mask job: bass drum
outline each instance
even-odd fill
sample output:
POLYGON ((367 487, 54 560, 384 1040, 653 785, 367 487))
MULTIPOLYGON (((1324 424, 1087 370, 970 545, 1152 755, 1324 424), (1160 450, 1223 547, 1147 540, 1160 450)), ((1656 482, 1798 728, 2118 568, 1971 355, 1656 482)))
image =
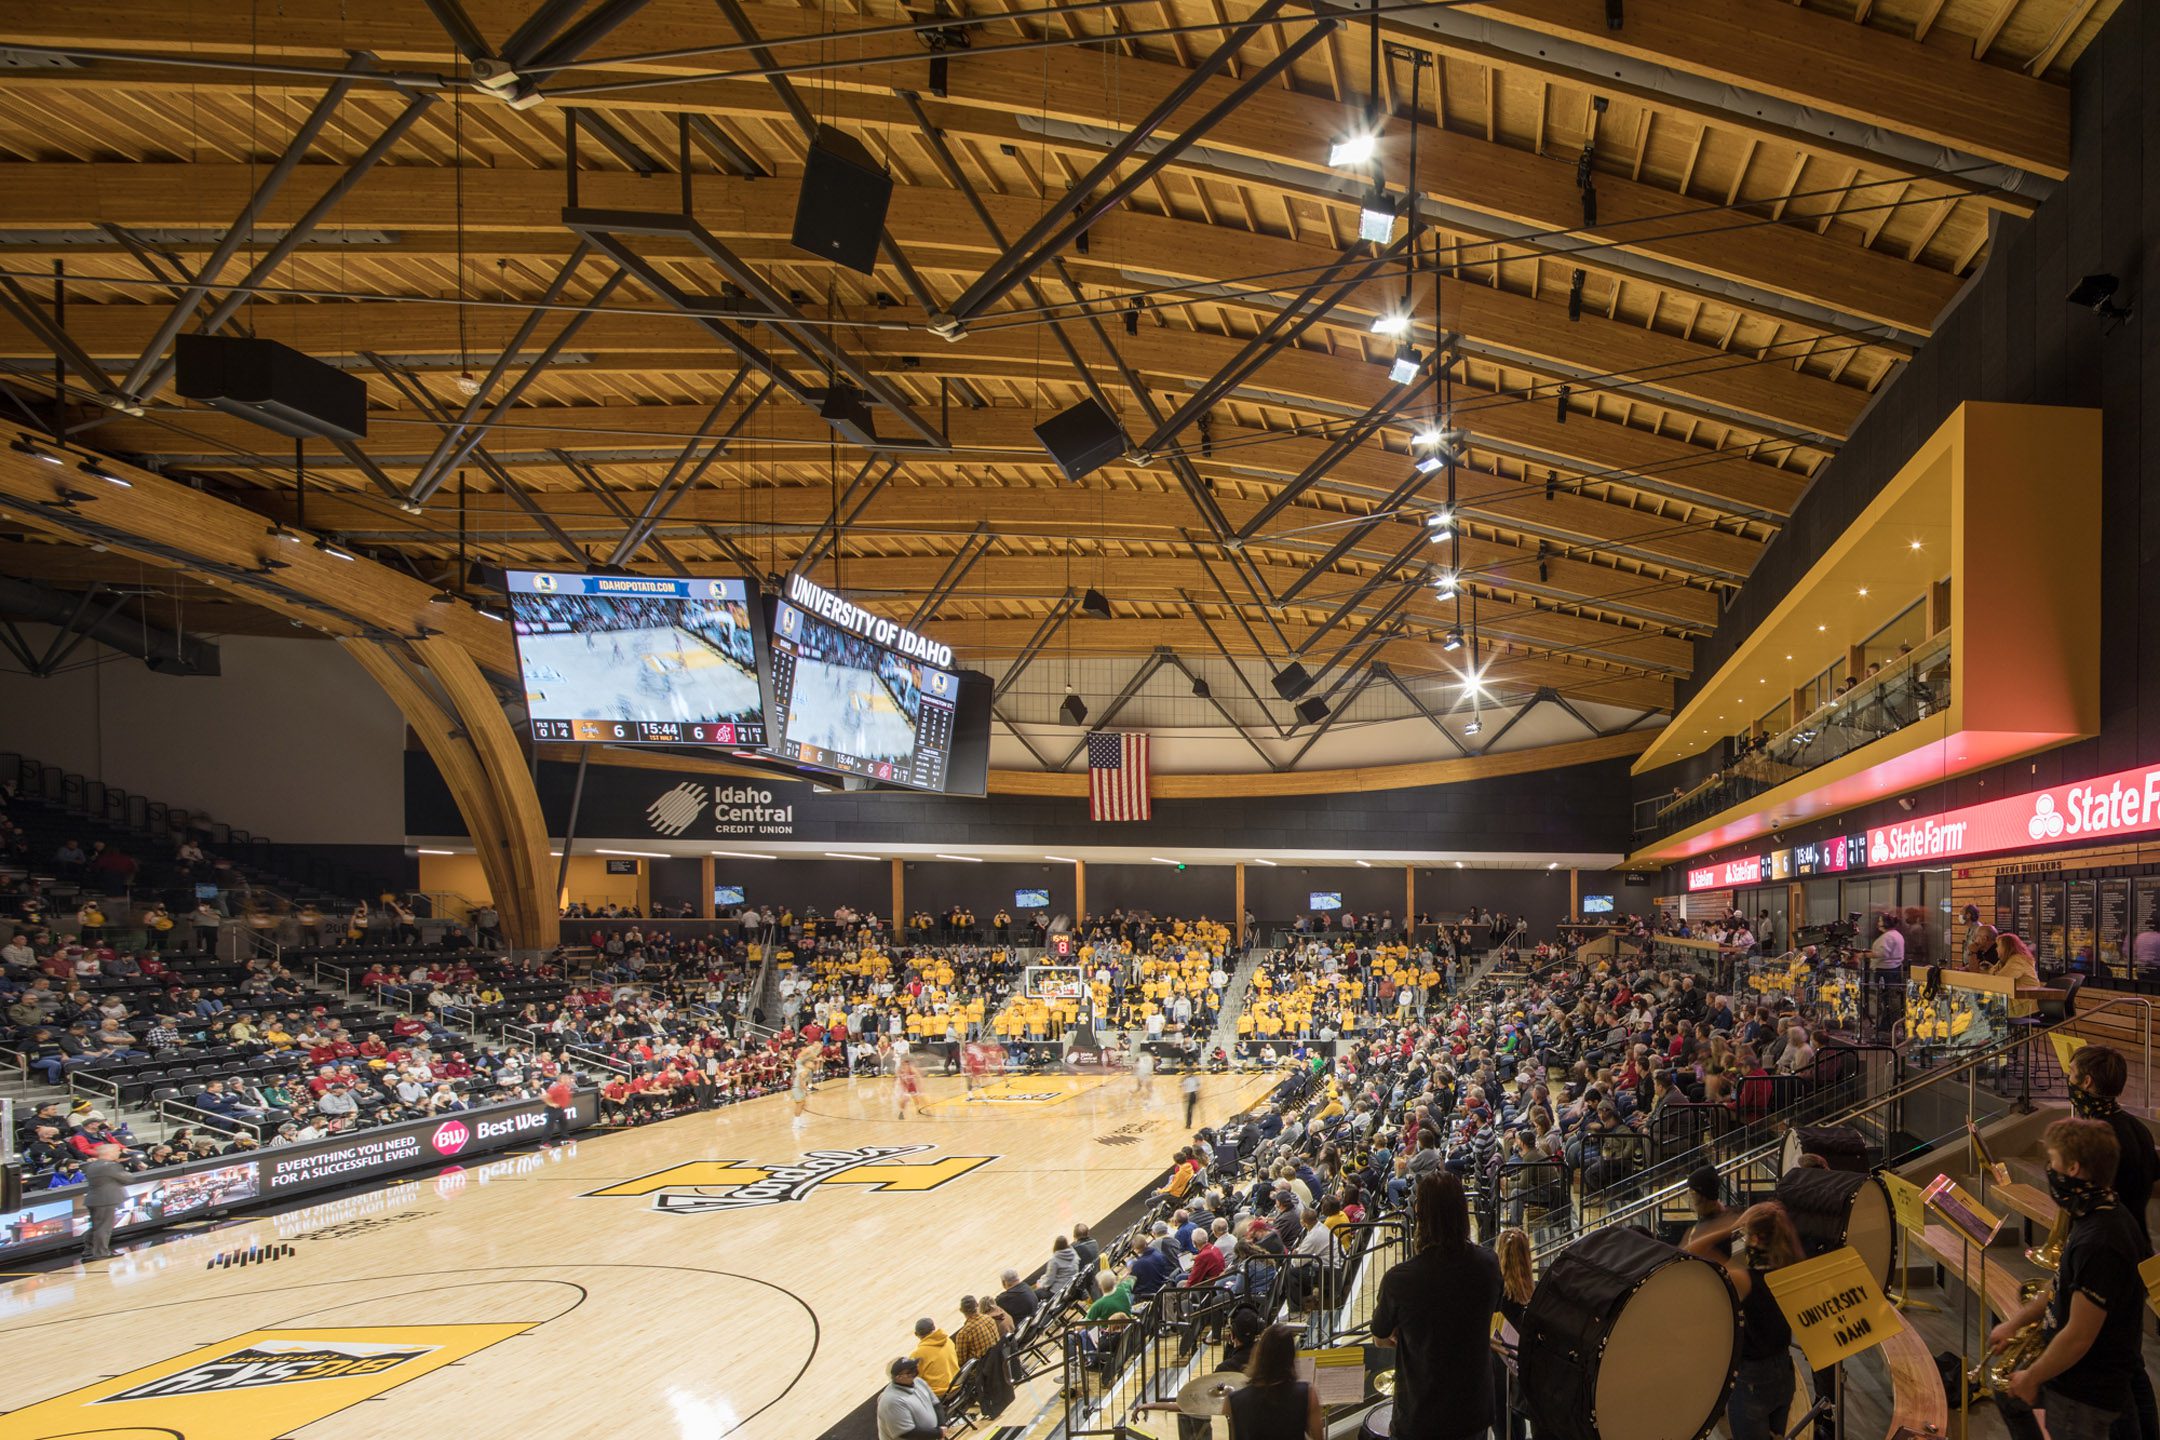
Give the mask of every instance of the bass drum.
POLYGON ((1849 1245, 1854 1248, 1878 1283, 1889 1286, 1896 1252, 1896 1223, 1893 1205, 1886 1188, 1875 1175, 1811 1168, 1790 1170, 1777 1182, 1776 1197, 1789 1214, 1807 1255, 1814 1256, 1849 1245))
POLYGON ((1521 1393, 1539 1440, 1699 1440, 1719 1420, 1739 1354, 1740 1319, 1736 1295, 1721 1269, 1637 1230, 1617 1227, 1589 1234, 1555 1259, 1536 1286, 1522 1326, 1520 1353, 1521 1393))
POLYGON ((1393 1401, 1386 1401, 1376 1406, 1363 1417, 1358 1432, 1358 1440, 1391 1440, 1393 1401))
POLYGON ((1857 1129, 1844 1126, 1811 1127, 1799 1126, 1788 1131, 1783 1144, 1781 1171, 1791 1171, 1799 1167, 1804 1154, 1820 1156, 1831 1170, 1852 1173, 1865 1173, 1868 1169, 1865 1139, 1857 1129))

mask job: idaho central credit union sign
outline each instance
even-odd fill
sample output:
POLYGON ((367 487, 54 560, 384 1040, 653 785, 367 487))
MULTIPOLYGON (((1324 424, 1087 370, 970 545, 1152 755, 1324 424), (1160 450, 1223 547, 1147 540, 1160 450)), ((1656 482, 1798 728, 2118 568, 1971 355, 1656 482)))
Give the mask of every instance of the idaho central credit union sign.
POLYGON ((2160 766, 2137 769, 1869 829, 1868 854, 1871 866, 1944 859, 2128 836, 2160 828, 2160 766))
POLYGON ((678 838, 695 830, 699 834, 740 837, 783 837, 794 833, 794 804, 776 804, 773 789, 748 785, 713 787, 686 780, 659 794, 645 809, 645 819, 655 833, 668 838, 678 838))

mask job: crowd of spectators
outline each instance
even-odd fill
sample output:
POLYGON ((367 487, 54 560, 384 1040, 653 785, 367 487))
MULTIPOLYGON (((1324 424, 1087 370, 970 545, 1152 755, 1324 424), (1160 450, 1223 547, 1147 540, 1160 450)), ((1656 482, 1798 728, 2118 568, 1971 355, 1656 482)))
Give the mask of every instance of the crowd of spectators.
MULTIPOLYGON (((1374 1009, 1367 1025, 1343 1028, 1336 1044, 1288 1065, 1265 1103, 1222 1126, 1195 1131, 1153 1197, 1155 1215, 1105 1250, 1082 1226, 1056 1237, 1031 1282, 1007 1270, 996 1293, 973 1296, 950 1332, 931 1317, 918 1322, 914 1359, 929 1389, 942 1392, 969 1357, 959 1335, 1010 1334, 1039 1311, 1069 1308, 1069 1340, 1077 1364, 1108 1358, 1120 1329, 1146 1317, 1168 1291, 1195 1292, 1253 1311, 1238 1326, 1249 1335, 1273 1315, 1334 1298, 1333 1279, 1362 1242, 1362 1222, 1405 1208, 1424 1175, 1444 1170, 1460 1178, 1488 1227, 1525 1222, 1578 1189, 1590 1192, 1624 1179, 1647 1162, 1643 1138, 1660 1110, 1678 1105, 1719 1107, 1739 1121, 1768 1111, 1774 1075, 1805 1077, 1818 1058, 1808 1003, 1785 996, 1738 1003, 1686 968, 1651 968, 1629 955, 1556 965, 1550 974, 1450 988, 1440 970, 1431 983, 1405 964, 1401 945, 1333 946, 1313 940, 1261 972, 1327 997, 1319 1014, 1361 1015, 1385 976, 1401 976, 1412 1001, 1374 1009)), ((1438 963, 1428 949, 1415 966, 1438 963)))
POLYGON ((270 954, 239 963, 200 955, 159 955, 17 929, 0 949, 0 1043, 23 1059, 28 1075, 56 1087, 75 1081, 118 1097, 124 1084, 152 1074, 164 1116, 182 1123, 161 1141, 139 1140, 106 1102, 71 1094, 36 1103, 17 1129, 27 1182, 35 1190, 75 1184, 81 1162, 106 1137, 119 1142, 131 1170, 300 1141, 538 1095, 565 1070, 558 1059, 528 1047, 478 1044, 424 1015, 388 1013, 316 990, 270 954))

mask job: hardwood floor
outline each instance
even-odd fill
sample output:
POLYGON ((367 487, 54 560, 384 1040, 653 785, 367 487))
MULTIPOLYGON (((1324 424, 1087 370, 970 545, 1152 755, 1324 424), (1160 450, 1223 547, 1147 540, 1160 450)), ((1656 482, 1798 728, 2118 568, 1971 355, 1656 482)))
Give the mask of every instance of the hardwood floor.
MULTIPOLYGON (((800 1440, 817 1435, 877 1389, 885 1361, 910 1348, 916 1316, 957 1326, 960 1294, 995 1290, 1002 1268, 1032 1269, 1075 1221, 1098 1221, 1159 1173, 1184 1130, 1175 1079, 1155 1079, 1143 1097, 1128 1078, 1047 1076, 1000 1081, 986 1099, 966 1099, 958 1079, 931 1079, 925 1112, 896 1119, 890 1081, 839 1081, 819 1088, 799 1129, 784 1096, 516 1155, 274 1216, 238 1220, 135 1246, 116 1260, 6 1280, 0 1302, 0 1440, 172 1436, 193 1440, 357 1440, 396 1434, 483 1440, 634 1432, 690 1440, 800 1440)), ((1222 1119, 1266 1092, 1263 1076, 1206 1076, 1196 1124, 1222 1119)))

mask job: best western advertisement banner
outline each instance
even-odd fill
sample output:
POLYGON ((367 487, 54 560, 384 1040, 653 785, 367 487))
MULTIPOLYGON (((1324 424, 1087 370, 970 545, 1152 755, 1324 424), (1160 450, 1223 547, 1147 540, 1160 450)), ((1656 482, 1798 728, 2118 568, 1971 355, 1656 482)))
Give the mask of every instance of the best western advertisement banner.
POLYGON ((1931 861, 2129 836, 2160 828, 2160 766, 2137 769, 1869 829, 1867 859, 1871 866, 1931 861))

